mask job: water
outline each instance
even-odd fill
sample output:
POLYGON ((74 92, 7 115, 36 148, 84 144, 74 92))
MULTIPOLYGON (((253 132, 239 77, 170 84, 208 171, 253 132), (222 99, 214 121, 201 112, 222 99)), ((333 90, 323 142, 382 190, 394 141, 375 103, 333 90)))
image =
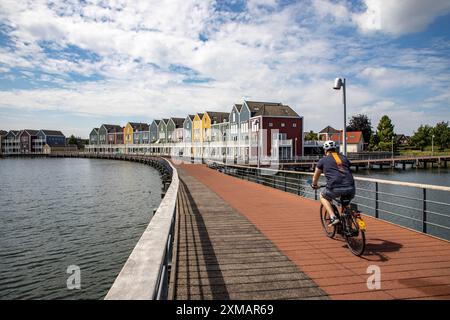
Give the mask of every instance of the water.
POLYGON ((445 186, 450 187, 450 168, 436 168, 422 169, 410 168, 406 170, 398 169, 390 169, 380 170, 376 169, 368 170, 360 170, 354 175, 357 176, 368 177, 373 178, 398 181, 418 183, 429 184, 434 185, 445 186))
POLYGON ((158 207, 160 202, 161 180, 158 172, 146 165, 122 161, 83 159, 0 159, 0 299, 100 299, 105 296, 138 240, 152 217, 153 208, 158 207), (70 265, 77 265, 81 271, 81 290, 67 290, 67 280, 72 275, 65 272, 70 265))

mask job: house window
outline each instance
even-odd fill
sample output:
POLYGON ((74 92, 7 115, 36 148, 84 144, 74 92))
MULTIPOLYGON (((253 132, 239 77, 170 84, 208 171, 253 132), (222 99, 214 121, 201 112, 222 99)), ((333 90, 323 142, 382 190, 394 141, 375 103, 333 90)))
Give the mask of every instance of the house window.
POLYGON ((297 127, 297 123, 293 123, 293 128, 296 128, 297 127))
POLYGON ((269 123, 269 127, 273 127, 273 123, 269 123))
POLYGON ((285 123, 281 123, 281 127, 285 127, 285 123))

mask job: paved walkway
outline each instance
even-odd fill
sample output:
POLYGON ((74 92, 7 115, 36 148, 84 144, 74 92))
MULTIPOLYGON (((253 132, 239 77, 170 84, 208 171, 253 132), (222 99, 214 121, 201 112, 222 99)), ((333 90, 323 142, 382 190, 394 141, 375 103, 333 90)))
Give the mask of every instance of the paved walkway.
POLYGON ((216 194, 196 179, 189 175, 183 170, 179 168, 180 186, 177 211, 178 223, 176 232, 177 236, 175 245, 176 265, 173 271, 175 275, 175 282, 172 286, 174 299, 328 299, 327 295, 291 261, 244 216, 235 210, 216 194))
MULTIPOLYGON (((259 259, 266 259, 259 267, 260 272, 267 272, 270 262, 283 261, 285 269, 274 269, 277 275, 272 284, 276 288, 278 279, 292 269, 291 261, 333 299, 450 299, 450 243, 378 220, 367 217, 367 253, 361 259, 352 255, 342 240, 329 239, 324 234, 318 217, 319 203, 271 188, 229 176, 210 169, 203 165, 186 165, 179 166, 184 183, 191 195, 189 200, 199 204, 193 212, 180 214, 185 230, 180 230, 180 263, 185 263, 204 259, 198 253, 212 251, 213 265, 221 265, 220 271, 230 298, 240 298, 244 295, 234 295, 227 282, 228 276, 237 277, 231 266, 236 259, 252 268, 260 261, 249 253, 260 252, 259 259), (381 267, 381 290, 369 290, 366 284, 368 276, 366 268, 372 264, 381 267), (244 251, 225 250, 241 246, 244 251), (206 231, 206 238, 198 234, 206 231), (247 219, 256 227, 252 228, 247 219)), ((199 269, 188 270, 185 266, 179 269, 180 280, 178 297, 189 298, 203 298, 198 287, 188 294, 188 289, 201 274, 199 269)), ((250 268, 247 273, 238 273, 243 281, 255 273, 250 268)), ((208 296, 204 293, 203 297, 218 298, 213 293, 208 296)), ((306 296, 300 290, 298 298, 306 296)), ((235 288, 246 288, 242 284, 235 288)), ((252 296, 250 291, 245 298, 252 296)), ((203 260, 202 265, 210 263, 203 260)))

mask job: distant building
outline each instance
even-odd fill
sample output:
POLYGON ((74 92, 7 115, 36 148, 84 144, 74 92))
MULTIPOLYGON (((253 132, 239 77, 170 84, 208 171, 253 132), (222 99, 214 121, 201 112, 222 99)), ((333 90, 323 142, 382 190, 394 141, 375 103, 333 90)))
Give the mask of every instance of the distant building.
POLYGON ((158 142, 159 137, 158 135, 158 131, 160 120, 153 120, 153 121, 150 126, 150 143, 154 143, 158 142))
POLYGON ((397 145, 406 145, 410 144, 411 140, 411 137, 403 134, 396 134, 395 137, 395 141, 397 145))
POLYGON ((7 131, 1 130, 0 131, 0 157, 4 152, 4 151, 5 145, 4 147, 4 142, 8 133, 7 131))
POLYGON ((66 138, 64 134, 60 131, 52 130, 43 130, 39 130, 37 134, 37 138, 35 141, 34 150, 38 153, 42 153, 44 145, 48 145, 52 147, 62 147, 66 146, 66 138))
POLYGON ((166 143, 168 142, 167 127, 169 120, 170 119, 163 119, 159 122, 158 129, 158 139, 159 143, 166 143))
POLYGON ((10 130, 7 134, 4 141, 4 154, 12 155, 21 153, 20 152, 19 139, 19 135, 20 131, 16 130, 10 130))
MULTIPOLYGON (((347 152, 349 153, 353 153, 362 152, 364 149, 364 139, 361 131, 349 131, 351 132, 346 132, 347 152)), ((329 140, 334 140, 337 144, 342 145, 343 141, 342 137, 343 135, 341 130, 340 132, 332 134, 329 140)))
POLYGON ((175 143, 184 141, 183 140, 183 133, 184 135, 183 125, 185 118, 177 118, 171 117, 173 118, 170 118, 167 124, 167 138, 168 142, 175 143))
POLYGON ((36 147, 35 140, 37 140, 38 139, 37 134, 38 134, 38 130, 28 129, 24 129, 26 130, 21 130, 19 134, 19 150, 20 154, 27 154, 36 153, 36 147))
POLYGON ((104 124, 100 127, 99 132, 99 144, 104 145, 108 144, 111 145, 123 144, 124 140, 123 139, 123 128, 118 125, 104 124))
POLYGON ((340 133, 340 131, 333 128, 334 127, 328 126, 327 126, 318 133, 318 140, 323 141, 331 140, 331 136, 334 134, 340 133))
MULTIPOLYGON (((258 151, 261 156, 265 156, 274 158, 285 159, 302 156, 303 152, 303 117, 299 116, 291 107, 280 103, 245 101, 241 110, 241 117, 246 105, 250 111, 249 130, 251 137, 251 156, 256 156, 258 151), (261 146, 263 149, 259 151, 257 146, 261 146), (259 134, 263 129, 264 135, 259 134)), ((241 132, 245 133, 247 128, 242 125, 242 116, 241 118, 241 132)))
POLYGON ((100 144, 99 139, 99 128, 93 128, 91 132, 90 131, 89 140, 89 144, 92 145, 98 145, 100 144))

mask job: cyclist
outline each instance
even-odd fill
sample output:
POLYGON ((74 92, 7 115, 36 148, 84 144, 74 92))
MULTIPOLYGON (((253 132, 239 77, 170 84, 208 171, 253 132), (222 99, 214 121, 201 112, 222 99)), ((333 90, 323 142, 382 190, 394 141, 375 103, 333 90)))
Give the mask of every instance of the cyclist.
POLYGON ((331 219, 329 226, 335 225, 339 223, 339 219, 336 216, 332 207, 332 199, 343 197, 351 199, 355 196, 355 185, 352 173, 351 173, 349 160, 343 155, 337 153, 335 141, 330 140, 324 142, 323 148, 326 155, 318 161, 314 174, 312 184, 312 188, 318 188, 318 181, 320 176, 323 172, 327 180, 326 186, 320 196, 320 201, 323 205, 329 214, 331 219))

